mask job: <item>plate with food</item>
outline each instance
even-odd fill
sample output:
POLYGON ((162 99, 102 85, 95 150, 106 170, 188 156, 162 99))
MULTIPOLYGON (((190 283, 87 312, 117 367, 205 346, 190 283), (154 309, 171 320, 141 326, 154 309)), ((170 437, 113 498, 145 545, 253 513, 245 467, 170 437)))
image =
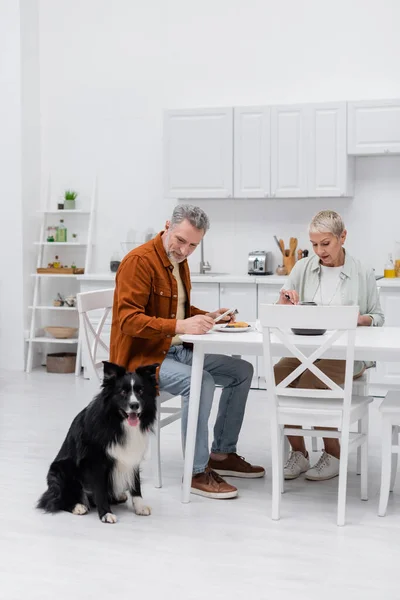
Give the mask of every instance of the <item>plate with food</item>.
POLYGON ((224 332, 234 333, 250 331, 254 328, 246 322, 242 321, 232 323, 224 324, 218 324, 213 327, 213 331, 224 332))

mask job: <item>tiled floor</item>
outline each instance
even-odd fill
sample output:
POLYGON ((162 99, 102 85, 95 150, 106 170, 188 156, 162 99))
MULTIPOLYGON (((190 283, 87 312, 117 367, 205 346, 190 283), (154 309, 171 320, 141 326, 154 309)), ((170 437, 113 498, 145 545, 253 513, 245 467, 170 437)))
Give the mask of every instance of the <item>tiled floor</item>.
MULTIPOLYGON (((337 479, 319 484, 297 479, 286 486, 281 520, 273 523, 270 518, 271 486, 269 472, 264 480, 235 480, 241 492, 238 500, 216 501, 193 496, 190 505, 182 505, 179 498, 182 469, 178 422, 162 431, 164 488, 153 488, 150 463, 144 464, 143 495, 154 511, 150 517, 137 517, 127 505, 115 508, 120 521, 115 525, 103 525, 94 513, 80 517, 64 513, 53 516, 43 514, 34 509, 35 500, 44 489, 46 472, 62 441, 73 417, 92 397, 91 383, 68 375, 53 375, 38 371, 30 375, 2 372, 0 378, 0 600, 113 599, 122 594, 129 598, 230 599, 268 600, 330 598, 395 599, 400 597, 397 570, 400 553, 400 485, 391 496, 387 517, 377 517, 380 470, 380 422, 377 399, 371 409, 370 479, 370 501, 359 501, 359 479, 355 474, 355 456, 351 459, 349 479, 346 528, 336 527, 336 505, 337 479)), ((250 397, 238 451, 252 461, 270 467, 268 412, 264 392, 252 391, 250 397)))

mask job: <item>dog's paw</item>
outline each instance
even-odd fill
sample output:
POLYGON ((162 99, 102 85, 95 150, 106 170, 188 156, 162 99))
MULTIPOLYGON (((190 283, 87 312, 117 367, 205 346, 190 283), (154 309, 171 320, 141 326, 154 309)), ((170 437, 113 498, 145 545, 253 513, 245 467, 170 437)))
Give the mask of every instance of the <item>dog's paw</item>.
POLYGON ((104 523, 109 523, 113 524, 117 522, 117 516, 112 513, 107 513, 101 517, 101 521, 104 523))
POLYGON ((144 504, 142 499, 135 496, 132 500, 133 504, 133 508, 134 512, 138 515, 145 516, 149 516, 151 513, 151 507, 144 504))
POLYGON ((126 493, 122 493, 117 497, 116 498, 116 502, 119 503, 125 503, 128 499, 128 497, 126 493))
POLYGON ((89 511, 88 507, 80 503, 77 503, 73 509, 72 512, 72 514, 77 515, 83 515, 89 512, 89 511))

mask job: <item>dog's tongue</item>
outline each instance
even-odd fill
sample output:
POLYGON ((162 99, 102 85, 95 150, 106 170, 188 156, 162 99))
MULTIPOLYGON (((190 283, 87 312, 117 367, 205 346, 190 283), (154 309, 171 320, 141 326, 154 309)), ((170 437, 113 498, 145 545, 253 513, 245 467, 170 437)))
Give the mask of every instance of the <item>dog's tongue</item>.
POLYGON ((138 415, 134 413, 130 413, 128 417, 128 424, 133 427, 138 425, 139 421, 138 415))

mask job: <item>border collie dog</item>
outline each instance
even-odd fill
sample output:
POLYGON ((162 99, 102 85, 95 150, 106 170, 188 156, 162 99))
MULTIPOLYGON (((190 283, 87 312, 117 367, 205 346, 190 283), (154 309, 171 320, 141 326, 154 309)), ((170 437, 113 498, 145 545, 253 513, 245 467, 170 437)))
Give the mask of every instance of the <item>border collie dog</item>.
POLYGON ((104 377, 101 390, 91 403, 76 416, 71 425, 60 451, 50 466, 47 477, 48 488, 38 501, 37 507, 51 513, 63 510, 78 515, 82 515, 88 512, 92 506, 96 506, 100 520, 105 523, 115 523, 117 519, 109 505, 127 501, 126 490, 131 494, 134 512, 139 515, 150 515, 151 509, 142 501, 139 468, 147 446, 148 437, 156 419, 158 390, 156 376, 157 364, 140 367, 134 372, 128 372, 122 367, 109 362, 104 362, 104 377))

